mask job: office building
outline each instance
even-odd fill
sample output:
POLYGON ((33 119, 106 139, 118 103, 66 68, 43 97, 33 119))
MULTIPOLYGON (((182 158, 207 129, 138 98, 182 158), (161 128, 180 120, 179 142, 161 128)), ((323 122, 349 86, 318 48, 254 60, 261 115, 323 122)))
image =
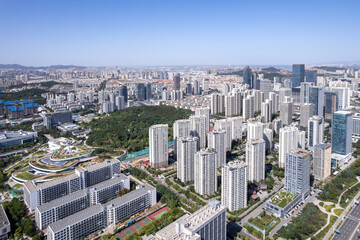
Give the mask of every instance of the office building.
POLYGON ((325 117, 328 118, 332 118, 333 113, 339 110, 338 106, 339 106, 337 94, 334 92, 328 91, 326 92, 325 93, 325 117))
POLYGON ((212 149, 202 149, 195 154, 195 165, 194 172, 196 173, 194 177, 194 181, 195 191, 201 195, 211 195, 217 191, 217 180, 216 157, 216 152, 212 149))
POLYGON ((285 127, 280 129, 279 138, 279 167, 283 168, 285 167, 286 155, 288 153, 295 149, 299 148, 299 141, 300 143, 299 136, 300 132, 297 127, 290 126, 285 127))
POLYGON ((190 116, 191 128, 191 135, 198 138, 198 149, 200 149, 206 147, 206 135, 208 131, 206 130, 207 122, 207 117, 203 115, 197 115, 193 116, 190 116))
POLYGON ((64 196, 94 185, 101 182, 111 179, 115 174, 120 174, 120 162, 116 159, 112 159, 86 167, 87 168, 80 167, 75 170, 75 173, 46 182, 35 185, 34 181, 29 181, 24 184, 24 199, 26 204, 30 211, 34 211, 36 207, 52 201, 59 198, 64 196))
POLYGON ((254 87, 253 84, 253 77, 252 72, 249 66, 246 66, 243 71, 243 84, 246 84, 250 87, 248 88, 252 88, 254 87))
POLYGON ((331 92, 332 92, 336 93, 338 106, 337 107, 338 110, 344 110, 350 108, 350 100, 351 92, 350 88, 344 87, 330 87, 331 92))
POLYGON ((180 74, 176 74, 174 77, 173 82, 173 87, 175 91, 181 90, 180 89, 180 74))
POLYGON ((315 70, 306 70, 305 74, 305 78, 306 82, 311 82, 315 84, 316 86, 317 84, 317 71, 315 70))
POLYGON ((247 141, 249 141, 253 139, 261 139, 263 138, 263 134, 265 126, 264 124, 260 122, 255 119, 251 119, 247 121, 247 141))
POLYGON ((360 136, 360 115, 354 115, 353 118, 353 125, 352 136, 359 138, 360 136))
POLYGON ((221 202, 223 206, 224 206, 232 212, 238 210, 247 206, 247 165, 242 161, 237 160, 237 161, 230 162, 225 166, 222 167, 221 202))
POLYGON ((312 116, 314 117, 309 118, 308 123, 308 129, 307 127, 308 133, 308 147, 311 151, 312 150, 314 146, 318 144, 323 143, 324 133, 324 121, 322 117, 316 116, 312 116))
POLYGON ((323 117, 324 99, 324 88, 321 86, 311 86, 309 90, 310 90, 309 94, 309 103, 312 103, 314 106, 314 115, 320 116, 323 117))
POLYGON ((106 213, 106 226, 115 225, 120 222, 138 213, 143 210, 156 204, 156 189, 148 184, 136 185, 136 190, 130 192, 120 197, 114 199, 110 201, 103 205, 106 213))
POLYGON ((255 181, 259 182, 265 179, 265 141, 262 139, 252 139, 246 143, 246 164, 248 167, 248 181, 255 181))
POLYGON ((220 202, 216 200, 210 200, 209 203, 194 213, 190 215, 186 214, 166 227, 157 232, 155 235, 151 235, 143 238, 145 240, 178 240, 182 239, 193 240, 226 240, 226 208, 222 206, 220 202))
POLYGON ((38 135, 37 136, 37 132, 31 132, 19 130, 20 131, 14 131, 0 132, 0 148, 7 147, 24 144, 24 143, 33 142, 35 141, 38 135))
POLYGON ((292 123, 293 107, 293 100, 289 97, 285 97, 285 98, 284 102, 280 104, 280 119, 282 124, 285 125, 289 125, 292 123))
POLYGON ((211 114, 214 115, 222 113, 224 113, 225 109, 224 105, 225 103, 225 96, 220 94, 215 93, 211 95, 211 114))
POLYGON ((144 83, 138 83, 137 85, 136 92, 136 96, 137 100, 142 101, 146 100, 146 87, 144 83))
POLYGON ((168 125, 166 124, 157 124, 159 125, 154 125, 149 128, 149 154, 150 166, 154 168, 159 168, 164 167, 168 165, 168 125))
POLYGON ((6 240, 8 239, 8 235, 11 231, 11 228, 10 223, 3 206, 1 204, 0 209, 0 240, 6 240))
POLYGON ((120 85, 119 91, 119 95, 124 98, 125 105, 127 104, 128 100, 128 92, 127 87, 126 85, 122 85, 121 87, 120 85))
POLYGON ((297 149, 292 151, 286 155, 285 178, 285 189, 293 194, 297 194, 301 195, 303 200, 304 200, 307 195, 310 194, 310 152, 303 149, 297 149))
POLYGON ((216 169, 226 164, 226 155, 225 142, 225 138, 226 132, 223 130, 212 130, 214 131, 208 133, 208 148, 214 149, 216 153, 215 159, 216 163, 216 169))
POLYGON ((301 104, 300 105, 300 127, 307 128, 308 124, 308 120, 313 116, 314 109, 313 111, 314 106, 313 108, 314 105, 310 103, 303 103, 301 104))
POLYGON ((72 112, 70 111, 63 111, 59 112, 46 113, 43 117, 44 125, 47 129, 52 129, 56 127, 61 124, 66 123, 72 123, 72 112))
POLYGON ((152 84, 150 83, 146 83, 145 86, 145 100, 149 100, 152 99, 152 84))
POLYGON ((314 83, 310 82, 303 82, 302 84, 301 82, 300 91, 300 104, 307 103, 309 103, 310 93, 310 89, 313 85, 314 87, 314 83))
POLYGON ((322 143, 314 146, 313 157, 313 174, 315 178, 315 179, 322 180, 326 178, 331 175, 331 145, 326 143, 322 143))
POLYGON ((105 218, 104 209, 101 204, 97 204, 92 206, 58 221, 51 224, 47 227, 47 240, 79 240, 83 237, 88 235, 100 229, 105 227, 105 218))
POLYGON ((305 65, 303 64, 293 64, 292 67, 292 88, 300 87, 300 84, 305 81, 305 65))
POLYGON ((352 113, 347 111, 338 111, 333 113, 331 141, 332 145, 332 153, 334 153, 342 155, 346 155, 350 153, 351 153, 352 144, 351 142, 351 138, 353 126, 352 119, 352 113))
POLYGON ((195 154, 197 151, 197 145, 198 141, 197 137, 181 137, 177 138, 177 145, 176 143, 177 151, 177 178, 181 180, 181 181, 185 183, 194 180, 194 158, 195 154))

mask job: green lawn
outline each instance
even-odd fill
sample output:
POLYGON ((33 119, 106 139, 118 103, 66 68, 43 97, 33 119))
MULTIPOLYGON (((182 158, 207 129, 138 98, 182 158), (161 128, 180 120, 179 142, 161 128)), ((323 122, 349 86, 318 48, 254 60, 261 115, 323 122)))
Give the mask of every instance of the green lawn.
POLYGON ((23 172, 15 176, 24 180, 32 180, 37 178, 40 177, 35 175, 28 173, 30 172, 24 171, 23 172))
POLYGON ((342 209, 334 209, 334 213, 339 216, 343 213, 344 210, 342 209))
POLYGON ((331 212, 331 209, 335 207, 335 205, 333 204, 329 205, 325 205, 324 208, 325 208, 327 212, 331 212))
POLYGON ((264 229, 265 226, 267 229, 270 228, 269 226, 273 221, 277 222, 271 226, 271 228, 275 227, 279 221, 280 220, 264 212, 254 218, 250 218, 249 222, 255 225, 261 229, 264 229))

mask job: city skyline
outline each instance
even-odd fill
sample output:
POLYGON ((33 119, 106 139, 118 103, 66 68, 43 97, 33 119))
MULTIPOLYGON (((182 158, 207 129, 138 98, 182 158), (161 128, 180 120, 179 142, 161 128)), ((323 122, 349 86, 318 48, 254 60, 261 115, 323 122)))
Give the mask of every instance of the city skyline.
POLYGON ((356 12, 360 5, 358 1, 339 2, 331 1, 319 1, 312 3, 305 1, 297 5, 283 1, 271 2, 261 1, 256 3, 228 1, 224 3, 198 1, 194 3, 188 1, 174 2, 159 1, 153 2, 122 2, 108 1, 104 2, 84 1, 71 2, 67 1, 56 2, 38 1, 29 3, 18 1, 1 1, 0 6, 4 13, 0 16, 0 29, 6 37, 0 39, 0 43, 3 47, 0 63, 19 64, 29 66, 67 65, 94 66, 173 66, 196 65, 287 65, 294 63, 318 64, 323 63, 360 63, 358 58, 360 35, 355 29, 359 22, 356 12))

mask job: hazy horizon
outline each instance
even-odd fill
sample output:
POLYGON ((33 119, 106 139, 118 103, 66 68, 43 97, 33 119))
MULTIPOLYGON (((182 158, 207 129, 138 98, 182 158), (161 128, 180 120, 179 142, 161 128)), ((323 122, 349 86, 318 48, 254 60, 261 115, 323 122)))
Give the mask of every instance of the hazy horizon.
POLYGON ((357 29, 360 24, 358 12, 360 2, 355 0, 347 1, 303 1, 299 2, 277 1, 220 1, 181 1, 177 2, 169 1, 47 1, 42 0, 29 2, 4 0, 0 2, 0 30, 3 36, 0 40, 1 51, 0 64, 18 64, 26 66, 72 65, 93 67, 110 66, 222 66, 261 65, 265 66, 288 65, 295 63, 302 63, 311 65, 324 64, 360 64, 360 33, 357 29))

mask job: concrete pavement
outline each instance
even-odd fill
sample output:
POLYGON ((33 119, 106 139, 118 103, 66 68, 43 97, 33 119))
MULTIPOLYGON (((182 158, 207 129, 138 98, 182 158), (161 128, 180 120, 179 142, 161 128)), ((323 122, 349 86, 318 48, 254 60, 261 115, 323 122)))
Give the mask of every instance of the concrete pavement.
POLYGON ((332 239, 333 240, 346 240, 354 238, 352 237, 358 238, 359 233, 358 231, 355 235, 354 233, 358 227, 359 226, 360 218, 359 220, 360 214, 360 207, 359 205, 355 205, 355 206, 348 216, 346 216, 345 220, 338 230, 340 231, 340 234, 335 233, 335 234, 332 239))

